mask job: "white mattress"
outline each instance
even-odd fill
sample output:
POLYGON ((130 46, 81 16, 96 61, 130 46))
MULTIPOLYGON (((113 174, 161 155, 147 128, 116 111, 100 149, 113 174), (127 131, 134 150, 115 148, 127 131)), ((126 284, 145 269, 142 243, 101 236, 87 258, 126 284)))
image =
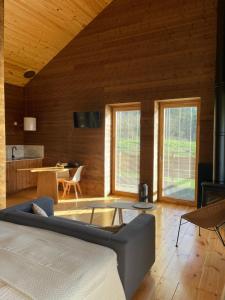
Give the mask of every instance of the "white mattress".
POLYGON ((124 300, 125 296, 117 269, 117 259, 114 251, 105 247, 87 242, 71 237, 45 230, 18 225, 11 223, 0 221, 0 299, 8 300, 14 299, 18 300, 23 299, 58 300, 80 299, 97 300, 124 300))

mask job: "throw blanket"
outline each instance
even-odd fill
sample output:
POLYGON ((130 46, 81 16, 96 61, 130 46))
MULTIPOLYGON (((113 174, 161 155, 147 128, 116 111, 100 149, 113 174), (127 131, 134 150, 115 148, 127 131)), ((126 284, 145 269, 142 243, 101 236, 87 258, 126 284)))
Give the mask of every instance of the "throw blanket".
POLYGON ((0 221, 0 299, 32 299, 49 300, 53 299, 66 300, 72 299, 77 300, 85 299, 90 300, 124 300, 125 296, 120 280, 117 269, 117 260, 115 252, 108 248, 54 232, 15 224, 7 222, 0 221))

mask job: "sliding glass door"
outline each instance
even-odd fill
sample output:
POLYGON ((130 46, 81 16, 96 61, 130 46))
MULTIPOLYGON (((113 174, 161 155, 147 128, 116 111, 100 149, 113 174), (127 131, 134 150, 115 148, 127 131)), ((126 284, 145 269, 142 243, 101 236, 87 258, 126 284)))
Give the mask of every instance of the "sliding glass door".
POLYGON ((133 106, 129 107, 118 107, 113 109, 113 143, 112 168, 113 172, 112 181, 112 192, 115 193, 130 194, 134 194, 138 193, 138 189, 140 172, 140 110, 139 106, 133 106))

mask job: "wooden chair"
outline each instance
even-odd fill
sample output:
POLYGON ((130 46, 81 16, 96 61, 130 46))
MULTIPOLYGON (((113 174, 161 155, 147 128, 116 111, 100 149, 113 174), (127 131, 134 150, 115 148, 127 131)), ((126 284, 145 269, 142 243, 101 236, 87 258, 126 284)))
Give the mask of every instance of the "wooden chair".
MULTIPOLYGON (((200 228, 204 228, 208 230, 215 231, 223 245, 224 247, 225 245, 225 241, 224 241, 220 231, 220 227, 222 227, 225 223, 225 199, 220 201, 219 201, 210 205, 203 207, 192 212, 187 213, 181 216, 180 221, 177 238, 176 245, 177 248, 178 246, 178 242, 180 230, 181 225, 183 225, 189 222, 190 222, 196 225, 200 228), (187 221, 187 222, 182 223, 183 219, 187 221)), ((200 231, 199 229, 199 233, 200 235, 200 231)))
POLYGON ((71 180, 64 180, 64 190, 63 197, 64 199, 65 195, 70 193, 71 186, 75 187, 74 188, 75 196, 76 199, 78 199, 78 190, 81 196, 82 195, 82 191, 80 186, 81 174, 83 170, 84 166, 79 166, 71 180))
POLYGON ((57 183, 58 189, 61 183, 63 190, 64 192, 65 186, 65 180, 69 180, 70 178, 70 173, 68 169, 66 171, 66 169, 63 171, 57 172, 57 183))

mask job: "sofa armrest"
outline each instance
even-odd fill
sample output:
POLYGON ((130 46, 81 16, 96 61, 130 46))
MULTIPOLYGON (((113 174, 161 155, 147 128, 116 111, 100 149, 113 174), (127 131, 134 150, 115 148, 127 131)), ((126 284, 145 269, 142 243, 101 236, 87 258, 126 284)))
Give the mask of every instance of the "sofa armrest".
POLYGON ((54 215, 54 200, 48 197, 41 197, 36 199, 17 205, 4 209, 1 211, 0 212, 7 212, 20 211, 32 213, 32 204, 34 203, 38 205, 40 207, 46 212, 48 216, 50 216, 54 215))
POLYGON ((117 233, 112 236, 112 242, 114 250, 118 253, 118 268, 119 272, 127 298, 130 299, 142 281, 144 277, 154 263, 155 259, 155 217, 152 215, 145 214, 141 214, 137 217, 126 226, 117 233))
POLYGON ((46 197, 41 197, 32 202, 34 203, 41 207, 47 214, 49 216, 53 216, 54 214, 54 200, 52 198, 46 197))

